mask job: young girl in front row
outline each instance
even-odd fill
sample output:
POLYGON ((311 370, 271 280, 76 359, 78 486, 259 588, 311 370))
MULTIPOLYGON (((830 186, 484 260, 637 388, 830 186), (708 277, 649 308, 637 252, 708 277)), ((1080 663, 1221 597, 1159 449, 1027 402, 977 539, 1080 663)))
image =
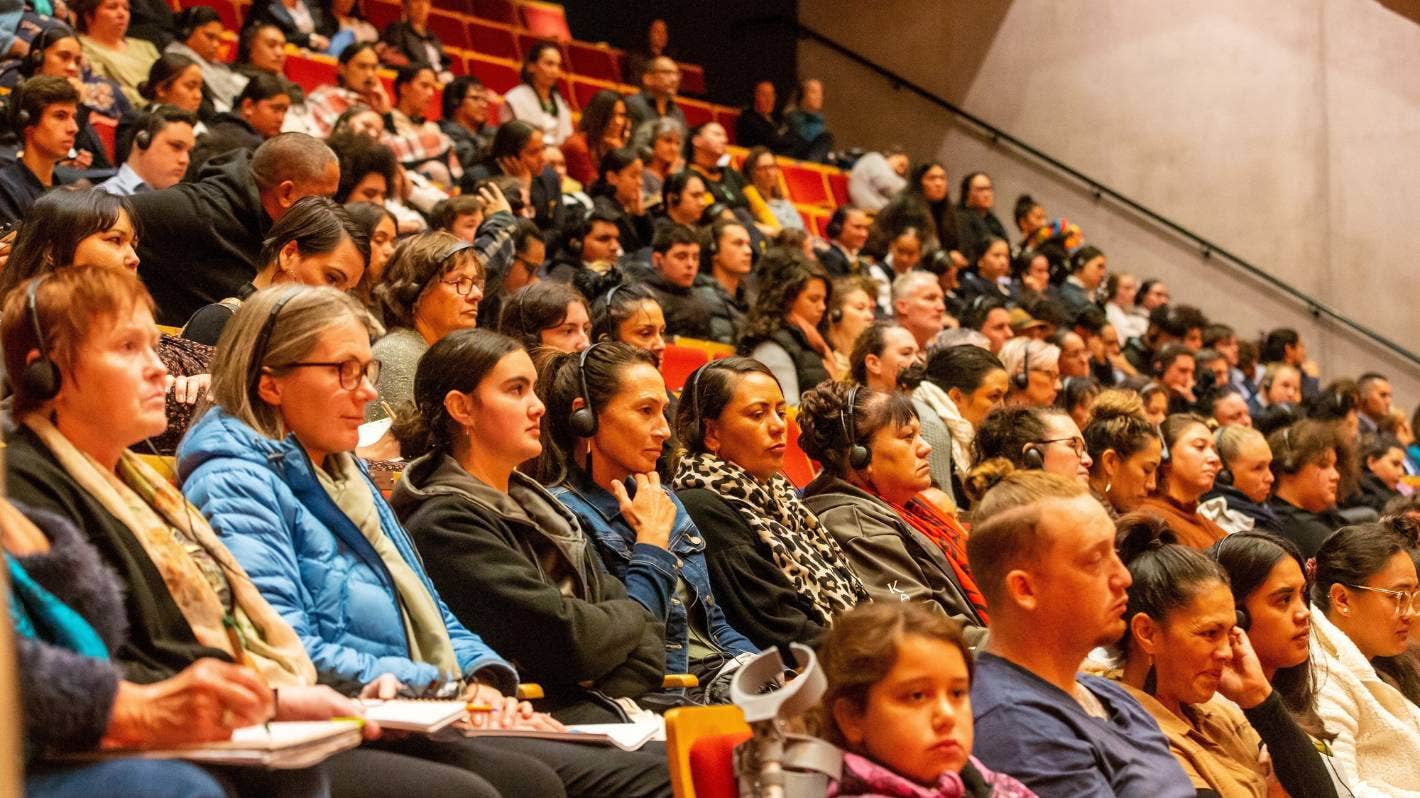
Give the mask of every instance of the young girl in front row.
POLYGON ((838 617, 818 652, 829 685, 819 708, 820 734, 845 750, 841 779, 829 790, 828 796, 881 796, 885 798, 1034 798, 1035 794, 1010 776, 990 771, 972 756, 973 722, 970 695, 973 662, 959 624, 921 602, 866 603, 838 617))

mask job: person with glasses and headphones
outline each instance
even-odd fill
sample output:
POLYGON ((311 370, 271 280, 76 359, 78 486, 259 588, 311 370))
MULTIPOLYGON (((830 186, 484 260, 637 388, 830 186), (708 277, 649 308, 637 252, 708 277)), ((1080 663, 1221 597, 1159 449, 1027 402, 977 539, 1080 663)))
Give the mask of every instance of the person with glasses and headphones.
POLYGON ((975 465, 962 480, 963 493, 972 505, 978 503, 991 488, 1012 472, 1023 470, 1041 470, 1072 479, 1082 486, 1088 486, 1093 462, 1079 428, 1069 414, 1060 408, 1015 405, 992 411, 978 424, 972 445, 975 465))
POLYGON ((850 383, 826 382, 802 395, 799 417, 800 445, 824 469, 804 490, 804 502, 836 540, 872 598, 879 602, 924 601, 964 625, 969 646, 974 648, 984 639, 987 620, 986 604, 967 566, 965 528, 955 519, 919 496, 932 485, 928 457, 932 447, 925 441, 911 400, 902 393, 881 393, 850 383))
POLYGON ((1006 341, 1002 346, 998 355, 1009 376, 1010 384, 1005 400, 1006 404, 1042 407, 1053 406, 1061 387, 1059 364, 1060 349, 1055 345, 1023 336, 1016 336, 1006 341))
MULTIPOLYGON (((402 418, 397 431, 410 462, 391 499, 454 615, 519 664, 519 672, 541 684, 547 696, 537 705, 565 722, 621 722, 642 712, 635 702, 660 687, 668 655, 663 624, 603 566, 596 547, 574 514, 518 466, 542 454, 544 405, 534 389, 538 375, 527 352, 514 338, 483 330, 461 330, 436 343, 421 361, 415 390, 418 412, 402 418)), ((670 790, 664 747, 654 743, 632 752, 567 745, 548 751, 573 795, 669 796, 670 790), (582 749, 570 763, 567 749, 582 749)), ((640 546, 632 569, 673 569, 673 555, 661 549, 666 540, 665 496, 643 477, 633 512, 656 542, 640 546)), ((668 587, 663 574, 642 573, 636 579, 668 587)), ((590 409, 578 407, 577 419, 597 421, 590 409)))
POLYGON ((1420 794, 1420 773, 1413 765, 1420 757, 1420 679, 1415 671, 1414 658, 1406 655, 1417 610, 1416 599, 1420 586, 1413 557, 1414 539, 1394 523, 1379 522, 1345 527, 1328 537, 1308 564, 1313 626, 1312 657, 1318 676, 1317 712, 1336 736, 1331 742, 1339 771, 1356 796, 1407 796, 1420 794))
POLYGON ((742 656, 759 650, 728 623, 712 591, 705 555, 706 542, 680 502, 662 482, 656 468, 671 431, 664 414, 669 397, 652 355, 644 349, 618 342, 597 342, 580 355, 566 354, 543 360, 537 390, 549 410, 542 418, 545 446, 531 473, 576 517, 612 574, 625 582, 627 593, 666 625, 666 673, 693 673, 702 680, 696 696, 712 702, 727 701, 728 676, 742 656))

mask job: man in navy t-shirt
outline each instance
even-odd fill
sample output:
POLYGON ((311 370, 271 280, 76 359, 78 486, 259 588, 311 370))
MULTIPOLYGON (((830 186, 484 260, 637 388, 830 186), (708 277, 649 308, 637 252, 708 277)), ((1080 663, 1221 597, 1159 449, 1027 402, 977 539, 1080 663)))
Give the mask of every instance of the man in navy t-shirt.
POLYGON ((975 721, 974 755, 991 768, 1011 774, 1043 798, 1062 796, 1130 796, 1140 798, 1193 798, 1197 794, 1152 717, 1121 688, 1106 680, 1076 673, 1091 649, 1117 641, 1125 631, 1126 590, 1132 578, 1114 551, 1114 527, 1102 506, 1072 480, 1041 472, 1030 472, 1014 478, 1048 497, 1023 505, 994 510, 989 494, 981 503, 990 516, 978 521, 969 542, 969 561, 991 612, 991 633, 986 649, 978 656, 971 699, 975 721))

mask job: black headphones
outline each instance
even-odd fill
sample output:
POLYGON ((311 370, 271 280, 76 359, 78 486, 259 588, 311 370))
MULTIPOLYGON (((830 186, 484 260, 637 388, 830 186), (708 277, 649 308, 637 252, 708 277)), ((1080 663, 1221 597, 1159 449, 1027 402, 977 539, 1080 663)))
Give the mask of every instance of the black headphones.
POLYGON ((709 369, 713 361, 699 367, 693 371, 684 387, 681 395, 683 400, 690 399, 690 406, 694 413, 694 422, 691 427, 698 435, 701 421, 701 399, 699 385, 703 372, 709 369))
MULTIPOLYGON (((461 240, 451 244, 438 256, 437 263, 439 264, 431 275, 430 280, 436 279, 441 276, 448 260, 460 252, 474 248, 474 244, 461 240)), ((423 283, 413 282, 407 283, 397 289, 396 295, 402 304, 412 307, 429 285, 427 281, 423 283)))
POLYGON ((264 358, 280 312, 289 301, 302 293, 301 291, 292 291, 275 303, 257 338, 253 351, 253 356, 249 366, 249 376, 248 385, 249 397, 254 403, 259 401, 259 384, 263 369, 261 363, 264 358))
POLYGON ((1250 616, 1245 608, 1239 607, 1236 610, 1236 626, 1245 631, 1249 629, 1251 620, 1250 616))
POLYGON ((16 134, 23 137, 24 129, 34 121, 31 114, 24 106, 24 92, 23 83, 14 88, 9 96, 9 115, 12 122, 12 127, 16 134))
POLYGON ((849 467, 855 470, 860 470, 866 467, 871 462, 872 456, 871 450, 856 441, 856 427, 854 417, 854 409, 857 396, 860 386, 854 383, 848 390, 844 403, 839 412, 840 424, 845 435, 848 446, 846 459, 849 467))
POLYGON ((46 50, 56 42, 65 38, 75 37, 75 33, 65 25, 51 25, 43 29, 32 41, 29 49, 19 65, 19 71, 26 78, 34 76, 42 68, 46 50))
POLYGON ((62 375, 56 363, 50 359, 46 342, 37 312, 37 292, 40 285, 47 279, 47 275, 42 275, 31 280, 26 290, 26 308, 35 338, 39 357, 34 361, 26 365, 20 376, 20 383, 25 393, 35 400, 48 401, 58 395, 62 381, 62 375))
POLYGON ((159 114, 167 106, 163 104, 156 104, 142 112, 140 118, 143 122, 143 126, 133 135, 132 146, 144 152, 151 146, 153 138, 166 123, 159 114))
POLYGON ((1044 455, 1038 443, 1032 442, 1025 446, 1023 450, 1022 459, 1027 469, 1038 470, 1044 470, 1045 465, 1044 460, 1044 455))
POLYGON ((578 370, 579 394, 583 401, 583 406, 573 411, 568 419, 568 426, 574 434, 581 438, 589 438, 596 434, 598 427, 598 421, 587 386, 586 369, 589 355, 604 342, 598 342, 589 346, 580 353, 578 370))
POLYGON ((1029 340, 1023 347, 1023 366, 1022 370, 1019 374, 1015 374, 1011 376, 1012 383, 1018 390, 1025 391, 1029 386, 1029 340))

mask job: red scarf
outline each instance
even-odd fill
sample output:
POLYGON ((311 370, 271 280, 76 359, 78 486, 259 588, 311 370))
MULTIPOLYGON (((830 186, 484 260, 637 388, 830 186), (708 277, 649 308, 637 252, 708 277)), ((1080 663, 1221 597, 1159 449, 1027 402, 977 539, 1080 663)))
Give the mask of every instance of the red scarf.
POLYGON ((942 551, 952 568, 958 582, 984 622, 989 624, 985 600, 972 576, 968 565, 966 547, 967 532, 955 519, 942 513, 929 503, 915 496, 904 505, 891 504, 895 511, 914 529, 936 544, 942 551))

